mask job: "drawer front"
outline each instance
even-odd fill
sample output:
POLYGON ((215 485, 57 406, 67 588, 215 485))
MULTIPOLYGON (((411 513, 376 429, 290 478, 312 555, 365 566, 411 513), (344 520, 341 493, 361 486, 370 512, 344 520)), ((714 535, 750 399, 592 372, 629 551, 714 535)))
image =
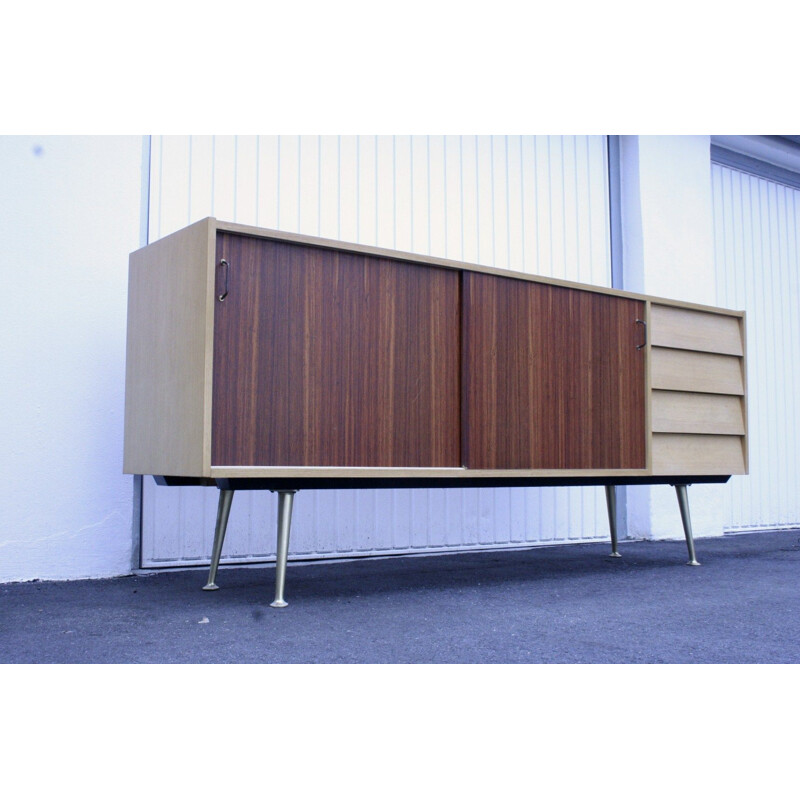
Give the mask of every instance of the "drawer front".
POLYGON ((671 391, 654 391, 652 395, 652 428, 654 432, 665 433, 688 433, 734 435, 745 435, 744 405, 743 398, 738 396, 671 391))
POLYGON ((654 434, 653 469, 656 475, 727 475, 742 474, 746 471, 743 447, 743 437, 733 436, 675 434, 654 434))
POLYGON ((653 303, 651 307, 651 447, 653 473, 664 475, 744 474, 747 470, 747 430, 744 319, 738 315, 720 314, 653 303))
POLYGON ((744 378, 742 372, 742 359, 731 356, 671 349, 660 347, 652 347, 652 389, 711 393, 726 395, 744 395, 744 378))
POLYGON ((653 304, 651 311, 651 341, 653 345, 685 350, 740 356, 744 354, 740 317, 653 304))

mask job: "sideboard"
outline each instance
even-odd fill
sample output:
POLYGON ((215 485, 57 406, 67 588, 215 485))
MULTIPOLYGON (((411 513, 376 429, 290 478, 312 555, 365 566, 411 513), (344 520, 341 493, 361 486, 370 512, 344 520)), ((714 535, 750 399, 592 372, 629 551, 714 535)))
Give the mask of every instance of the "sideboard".
POLYGON ((748 470, 744 313, 448 260, 218 221, 208 217, 130 254, 129 278, 124 473, 154 476, 161 485, 215 485, 221 492, 207 589, 217 589, 216 576, 234 491, 264 488, 279 493, 275 607, 282 608, 294 492, 307 488, 605 485, 613 556, 617 556, 615 485, 669 483, 676 487, 691 565, 697 564, 685 487, 693 483, 723 482, 748 470))

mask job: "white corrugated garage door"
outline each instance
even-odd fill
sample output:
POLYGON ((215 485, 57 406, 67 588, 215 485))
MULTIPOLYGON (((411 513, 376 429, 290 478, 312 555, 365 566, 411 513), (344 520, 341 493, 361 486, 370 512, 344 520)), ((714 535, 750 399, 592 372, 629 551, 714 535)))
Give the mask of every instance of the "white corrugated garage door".
POLYGON ((719 164, 712 164, 715 255, 719 304, 747 312, 748 418, 750 448, 750 476, 732 478, 727 488, 726 530, 743 530, 800 526, 800 428, 797 419, 800 390, 800 252, 798 237, 800 230, 800 190, 719 164))
MULTIPOLYGON (((277 136, 268 137, 154 137, 151 149, 150 242, 205 216, 559 277, 608 287, 611 281, 606 137, 597 136, 555 137, 396 137, 277 136)), ((604 493, 596 488, 492 489, 307 491, 296 496, 290 556, 305 558, 455 550, 608 537, 604 493)), ((157 487, 149 476, 144 481, 143 503, 142 566, 151 567, 208 563, 218 497, 215 489, 157 487)), ((276 497, 268 492, 240 492, 234 499, 222 562, 262 562, 274 558, 276 497)))

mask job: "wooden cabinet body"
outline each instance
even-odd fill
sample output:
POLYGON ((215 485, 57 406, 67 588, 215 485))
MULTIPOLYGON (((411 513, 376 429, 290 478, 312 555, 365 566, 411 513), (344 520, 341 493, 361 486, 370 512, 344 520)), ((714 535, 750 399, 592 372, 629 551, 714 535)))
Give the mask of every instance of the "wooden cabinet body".
POLYGON ((659 482, 681 477, 720 479, 747 471, 743 314, 432 258, 219 222, 210 217, 131 254, 129 300, 124 471, 208 482, 247 479, 269 482, 384 481, 401 485, 453 485, 478 479, 510 484, 659 482))

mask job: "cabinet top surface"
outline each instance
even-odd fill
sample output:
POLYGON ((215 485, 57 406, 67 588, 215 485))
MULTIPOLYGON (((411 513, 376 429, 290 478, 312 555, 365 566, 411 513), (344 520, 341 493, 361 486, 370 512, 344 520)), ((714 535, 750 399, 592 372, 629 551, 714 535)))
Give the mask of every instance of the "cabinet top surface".
MULTIPOLYGON (((620 289, 577 282, 507 269, 493 267, 423 254, 414 253, 290 232, 247 225, 219 220, 213 217, 207 217, 187 227, 209 225, 209 235, 220 232, 238 234, 263 239, 323 248, 449 269, 477 272, 504 277, 623 297, 667 305, 744 317, 746 312, 655 296, 620 289)), ((159 239, 142 249, 181 233, 185 228, 159 239)))

